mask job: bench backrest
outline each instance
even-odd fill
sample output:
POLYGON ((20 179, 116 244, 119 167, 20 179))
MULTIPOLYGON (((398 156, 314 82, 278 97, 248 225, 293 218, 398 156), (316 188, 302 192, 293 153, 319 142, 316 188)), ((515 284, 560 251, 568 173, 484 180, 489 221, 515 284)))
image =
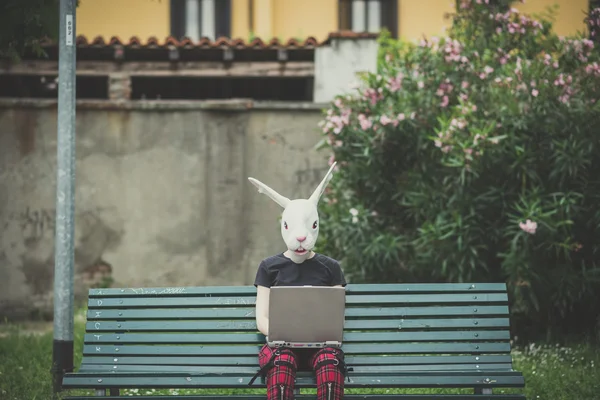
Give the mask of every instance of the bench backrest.
MULTIPOLYGON (((221 369, 226 373, 228 367, 245 368, 254 372, 258 368, 257 352, 265 339, 256 329, 254 309, 256 290, 253 286, 229 287, 199 287, 91 289, 89 295, 83 364, 98 370, 138 371, 162 371, 201 370, 206 367, 221 369)), ((389 368, 405 370, 511 370, 508 298, 505 284, 350 284, 347 288, 347 303, 344 342, 343 348, 350 366, 358 369, 376 366, 379 371, 389 368)))

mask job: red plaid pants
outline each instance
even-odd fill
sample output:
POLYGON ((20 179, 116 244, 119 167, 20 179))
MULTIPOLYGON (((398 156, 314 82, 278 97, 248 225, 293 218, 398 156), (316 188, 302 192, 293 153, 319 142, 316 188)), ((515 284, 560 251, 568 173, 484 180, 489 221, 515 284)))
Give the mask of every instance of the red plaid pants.
POLYGON ((317 387, 317 400, 342 400, 344 393, 344 375, 339 364, 343 363, 344 355, 342 349, 332 348, 324 348, 299 355, 298 353, 306 350, 296 351, 286 348, 274 349, 265 344, 259 352, 259 364, 262 369, 271 362, 272 364, 266 373, 267 400, 293 400, 296 371, 305 364, 315 372, 317 387))

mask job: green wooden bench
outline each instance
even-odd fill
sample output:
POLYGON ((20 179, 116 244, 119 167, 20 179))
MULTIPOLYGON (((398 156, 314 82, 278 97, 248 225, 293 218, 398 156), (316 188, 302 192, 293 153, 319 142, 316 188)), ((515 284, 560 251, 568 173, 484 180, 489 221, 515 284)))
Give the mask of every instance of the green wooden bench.
MULTIPOLYGON (((348 284, 344 347, 349 371, 345 388, 466 388, 471 393, 462 395, 420 394, 346 394, 345 399, 375 399, 401 398, 406 400, 443 399, 524 399, 523 394, 500 394, 501 389, 525 387, 522 374, 514 370, 510 353, 509 311, 505 284, 348 284)), ((248 383, 258 369, 257 353, 265 338, 256 330, 254 307, 256 290, 253 286, 203 287, 90 289, 82 363, 77 372, 67 373, 63 379, 63 389, 94 389, 97 397, 116 398, 123 388, 138 388, 144 393, 151 389, 177 388, 196 389, 234 389, 265 388, 264 381, 259 377, 250 388, 248 383)), ((299 373, 297 380, 297 398, 309 398, 299 388, 315 388, 315 379, 308 373, 299 373)), ((264 395, 249 394, 233 395, 200 395, 185 396, 190 399, 238 398, 243 399, 265 399, 264 395)), ((70 396, 69 400, 97 398, 89 396, 70 396)), ((171 396, 149 396, 136 398, 163 399, 171 396)))

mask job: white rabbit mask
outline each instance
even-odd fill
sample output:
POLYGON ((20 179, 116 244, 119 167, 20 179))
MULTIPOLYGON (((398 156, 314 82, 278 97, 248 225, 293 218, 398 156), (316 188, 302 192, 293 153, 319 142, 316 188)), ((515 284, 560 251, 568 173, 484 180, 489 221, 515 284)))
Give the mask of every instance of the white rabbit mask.
POLYGON ((333 170, 336 164, 335 161, 323 179, 312 194, 308 199, 296 199, 292 200, 281 195, 268 186, 253 178, 248 178, 250 182, 258 188, 258 192, 266 195, 278 204, 284 209, 281 220, 281 231, 282 237, 287 247, 290 258, 294 263, 301 263, 311 256, 312 252, 317 240, 319 231, 319 218, 317 209, 319 201, 327 185, 332 177, 333 170))

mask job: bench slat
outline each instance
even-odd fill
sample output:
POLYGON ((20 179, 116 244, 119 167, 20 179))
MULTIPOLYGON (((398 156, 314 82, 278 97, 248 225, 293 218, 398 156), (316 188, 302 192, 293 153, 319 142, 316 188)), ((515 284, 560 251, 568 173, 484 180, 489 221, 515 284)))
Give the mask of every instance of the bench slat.
MULTIPOLYGON (((417 345, 411 343, 373 344, 352 344, 344 345, 344 351, 348 354, 447 354, 466 353, 470 354, 493 353, 510 353, 510 346, 509 342, 499 343, 492 343, 485 342, 481 343, 421 343, 417 345)), ((185 354, 197 356, 234 355, 256 355, 260 349, 260 345, 235 345, 223 346, 207 345, 203 346, 191 345, 179 346, 157 345, 153 346, 141 345, 93 345, 85 344, 83 350, 83 354, 140 355, 158 355, 162 354, 177 355, 185 354)))
MULTIPOLYGON (((123 343, 132 344, 137 343, 180 344, 263 344, 265 340, 263 334, 251 333, 228 333, 222 334, 193 333, 135 334, 121 333, 99 335, 90 333, 84 336, 84 342, 91 344, 123 343)), ((344 332, 344 343, 401 342, 430 342, 461 341, 510 340, 510 331, 463 331, 407 332, 395 331, 397 332, 377 332, 373 333, 355 332, 344 332)))
MULTIPOLYGON (((235 331, 257 331, 256 321, 239 321, 235 320, 221 321, 217 320, 201 321, 168 321, 127 321, 117 322, 107 321, 97 325, 93 322, 86 322, 86 331, 91 332, 104 332, 127 331, 133 332, 154 331, 187 332, 192 331, 214 332, 235 331)), ((345 330, 370 330, 401 329, 405 330, 414 329, 421 329, 474 328, 480 329, 491 328, 508 328, 510 323, 508 318, 458 318, 454 319, 401 319, 371 320, 366 324, 360 320, 345 320, 345 330)))
MULTIPOLYGON (((243 286, 217 286, 195 287, 176 287, 138 288, 114 288, 90 289, 89 297, 117 297, 128 296, 132 297, 151 296, 188 296, 192 295, 207 296, 223 296, 256 295, 256 288, 251 285, 243 286)), ((457 293, 464 292, 468 293, 491 292, 506 292, 506 285, 502 283, 441 283, 437 284, 347 284, 347 293, 375 294, 394 293, 445 293, 450 292, 457 293)))
MULTIPOLYGON (((255 305, 255 296, 219 297, 147 297, 137 298, 125 297, 103 298, 92 298, 88 300, 88 307, 97 309, 108 308, 148 308, 157 307, 164 308, 175 307, 179 308, 194 307, 229 307, 239 305, 255 305)), ((436 295, 424 294, 391 294, 369 295, 346 295, 346 303, 348 307, 357 305, 364 306, 369 306, 391 304, 474 304, 499 303, 508 303, 507 293, 487 293, 467 294, 445 293, 436 295)))
MULTIPOLYGON (((65 386, 73 388, 92 388, 103 387, 124 388, 128 387, 145 388, 195 388, 200 386, 204 388, 249 388, 248 383, 253 376, 249 375, 229 376, 221 376, 217 374, 195 375, 190 374, 146 373, 124 373, 120 374, 104 373, 94 373, 90 375, 83 373, 77 375, 66 374, 64 380, 65 386)), ((518 387, 524 385, 524 380, 520 373, 491 371, 470 373, 464 372, 440 372, 428 373, 423 371, 413 372, 406 372, 401 374, 372 376, 367 375, 359 376, 351 374, 345 383, 345 387, 350 388, 370 387, 374 388, 381 387, 390 388, 401 387, 405 388, 444 387, 452 388, 503 387, 518 387)), ((296 388, 312 387, 316 384, 314 376, 299 377, 296 381, 296 388)), ((265 387, 261 379, 257 379, 251 388, 265 387)))
MULTIPOLYGON (((182 366, 176 365, 172 366, 158 365, 119 365, 109 364, 107 365, 83 365, 79 370, 80 373, 86 373, 90 374, 111 372, 112 371, 121 373, 126 372, 172 372, 196 374, 211 373, 226 375, 256 374, 257 368, 247 367, 189 366, 182 366)), ((353 366, 352 374, 360 375, 405 372, 424 371, 466 371, 471 373, 475 371, 512 371, 511 364, 444 364, 440 365, 428 365, 426 370, 423 366, 414 365, 396 366, 385 365, 383 366, 353 366)))
MULTIPOLYGON (((155 365, 195 365, 200 366, 204 365, 223 366, 258 366, 258 355, 242 356, 220 356, 210 357, 180 356, 176 357, 172 356, 100 356, 91 354, 82 359, 82 365, 93 364, 106 364, 155 365)), ((345 357, 348 364, 353 366, 366 365, 418 365, 422 366, 446 364, 509 364, 513 361, 510 355, 482 355, 478 356, 472 355, 416 356, 411 355, 403 356, 374 356, 354 355, 350 354, 345 357)))
MULTIPOLYGON (((97 321, 104 320, 130 320, 134 319, 159 320, 185 319, 189 320, 208 319, 240 319, 255 320, 255 307, 246 307, 244 308, 182 309, 110 309, 99 310, 91 309, 87 312, 88 319, 97 321)), ((370 325, 367 319, 374 319, 384 317, 440 316, 444 317, 461 315, 468 316, 481 316, 485 315, 494 316, 508 316, 508 306, 434 306, 432 307, 397 307, 347 308, 345 314, 346 318, 361 318, 366 326, 370 325)))

